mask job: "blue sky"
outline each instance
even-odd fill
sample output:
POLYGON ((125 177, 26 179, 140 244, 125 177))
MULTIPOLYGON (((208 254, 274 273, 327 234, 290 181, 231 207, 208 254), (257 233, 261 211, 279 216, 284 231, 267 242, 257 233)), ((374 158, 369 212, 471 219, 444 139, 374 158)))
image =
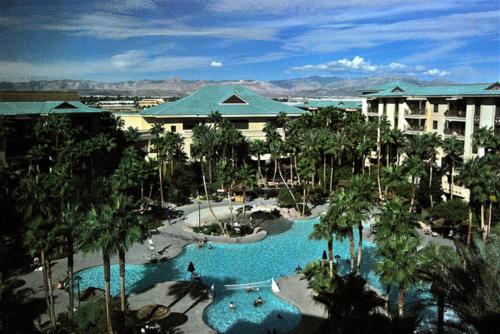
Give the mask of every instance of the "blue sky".
POLYGON ((0 81, 21 81, 43 79, 84 79, 110 81, 172 78, 218 80, 254 79, 259 80, 287 79, 314 75, 352 77, 379 75, 407 75, 429 80, 439 78, 460 82, 489 82, 500 80, 500 0, 385 0, 312 0, 115 0, 111 1, 77 0, 2 0, 0 15, 0 81))

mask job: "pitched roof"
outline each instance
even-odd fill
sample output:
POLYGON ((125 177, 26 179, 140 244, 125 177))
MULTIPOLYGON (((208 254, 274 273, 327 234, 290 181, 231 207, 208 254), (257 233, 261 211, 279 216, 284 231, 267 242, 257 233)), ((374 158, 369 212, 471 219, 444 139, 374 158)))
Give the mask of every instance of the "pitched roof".
POLYGON ((418 96, 496 96, 500 96, 500 90, 499 88, 500 84, 496 83, 476 84, 461 84, 437 86, 420 86, 408 84, 406 85, 402 85, 398 82, 395 82, 383 85, 383 89, 377 91, 372 93, 366 94, 366 96, 379 97, 395 97, 418 96))
POLYGON ((305 113, 306 111, 266 98, 243 86, 239 85, 221 85, 219 86, 206 86, 201 88, 190 95, 181 99, 172 102, 159 105, 143 110, 140 114, 144 116, 207 116, 212 112, 217 111, 223 116, 274 116, 282 112, 291 115, 296 115, 305 113))
POLYGON ((309 100, 298 106, 301 107, 323 108, 332 107, 339 109, 357 109, 361 110, 362 106, 362 105, 361 101, 345 100, 309 100))
POLYGON ((43 102, 0 102, 0 115, 8 116, 17 115, 24 115, 55 114, 94 113, 102 112, 104 110, 92 108, 78 101, 47 101, 43 102))

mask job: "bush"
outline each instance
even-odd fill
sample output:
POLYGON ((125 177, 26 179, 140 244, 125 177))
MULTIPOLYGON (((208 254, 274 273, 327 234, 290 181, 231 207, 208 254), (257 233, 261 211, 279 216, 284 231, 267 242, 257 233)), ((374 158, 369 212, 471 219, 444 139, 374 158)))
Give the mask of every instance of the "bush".
POLYGON ((309 195, 309 199, 308 199, 311 204, 316 206, 324 204, 327 201, 329 194, 328 190, 324 190, 322 186, 316 186, 311 189, 310 190, 309 195))
MULTIPOLYGON (((107 333, 106 312, 105 307, 105 303, 103 299, 97 299, 83 303, 77 310, 74 315, 74 332, 79 334, 96 333, 107 333)), ((112 304, 113 314, 113 328, 119 332, 124 332, 122 328, 119 328, 119 324, 123 323, 122 314, 119 308, 119 303, 113 300, 112 304)))
POLYGON ((450 225, 459 225, 467 220, 468 210, 468 205, 462 199, 455 198, 448 201, 441 203, 434 207, 433 213, 436 219, 445 219, 446 223, 450 225))
MULTIPOLYGON (((295 202, 292 197, 290 193, 286 187, 281 187, 279 190, 277 198, 278 205, 281 207, 290 208, 295 207, 295 202)), ((298 202, 301 198, 301 194, 294 188, 295 189, 291 189, 294 194, 294 195, 298 202)))

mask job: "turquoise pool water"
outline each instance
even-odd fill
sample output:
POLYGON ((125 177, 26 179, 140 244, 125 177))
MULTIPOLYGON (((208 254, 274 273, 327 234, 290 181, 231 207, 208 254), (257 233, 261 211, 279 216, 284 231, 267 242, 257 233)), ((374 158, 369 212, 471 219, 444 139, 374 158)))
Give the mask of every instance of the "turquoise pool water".
MULTIPOLYGON (((195 245, 189 245, 174 259, 160 263, 144 265, 127 265, 126 285, 128 293, 141 291, 161 282, 176 280, 188 280, 191 274, 186 270, 190 260, 194 263, 197 272, 201 274, 204 284, 216 286, 216 296, 214 302, 205 310, 204 319, 213 328, 222 333, 264 333, 269 329, 276 328, 280 334, 297 326, 301 318, 299 310, 273 294, 269 288, 250 293, 243 291, 225 291, 223 285, 261 281, 273 278, 277 281, 280 277, 293 274, 297 265, 304 267, 310 261, 321 258, 323 252, 326 248, 326 242, 309 240, 308 237, 317 218, 293 221, 291 229, 279 234, 269 236, 262 241, 246 244, 213 244, 213 249, 199 248, 195 245), (253 306, 253 302, 259 295, 264 299, 264 304, 257 308, 253 306), (231 300, 237 305, 236 310, 231 311, 227 308, 231 300)), ((362 272, 372 286, 382 289, 379 280, 372 270, 376 255, 375 244, 365 240, 363 244, 363 261, 362 272)), ((82 290, 88 286, 103 287, 103 267, 94 267, 79 272, 82 290)), ((343 242, 334 241, 334 253, 344 259, 349 258, 349 246, 347 240, 343 242)), ((118 265, 113 265, 111 269, 111 290, 114 295, 119 295, 119 280, 118 265)))

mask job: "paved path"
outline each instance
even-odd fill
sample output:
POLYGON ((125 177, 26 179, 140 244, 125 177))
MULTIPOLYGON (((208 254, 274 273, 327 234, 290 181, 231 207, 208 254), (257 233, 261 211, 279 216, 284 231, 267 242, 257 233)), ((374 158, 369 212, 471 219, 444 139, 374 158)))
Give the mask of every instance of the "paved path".
POLYGON ((324 307, 315 303, 312 297, 312 291, 308 286, 308 281, 302 278, 302 275, 296 275, 292 276, 284 277, 277 282, 280 288, 280 292, 275 294, 299 308, 302 316, 299 326, 287 334, 308 334, 317 333, 323 323, 327 318, 324 307))

